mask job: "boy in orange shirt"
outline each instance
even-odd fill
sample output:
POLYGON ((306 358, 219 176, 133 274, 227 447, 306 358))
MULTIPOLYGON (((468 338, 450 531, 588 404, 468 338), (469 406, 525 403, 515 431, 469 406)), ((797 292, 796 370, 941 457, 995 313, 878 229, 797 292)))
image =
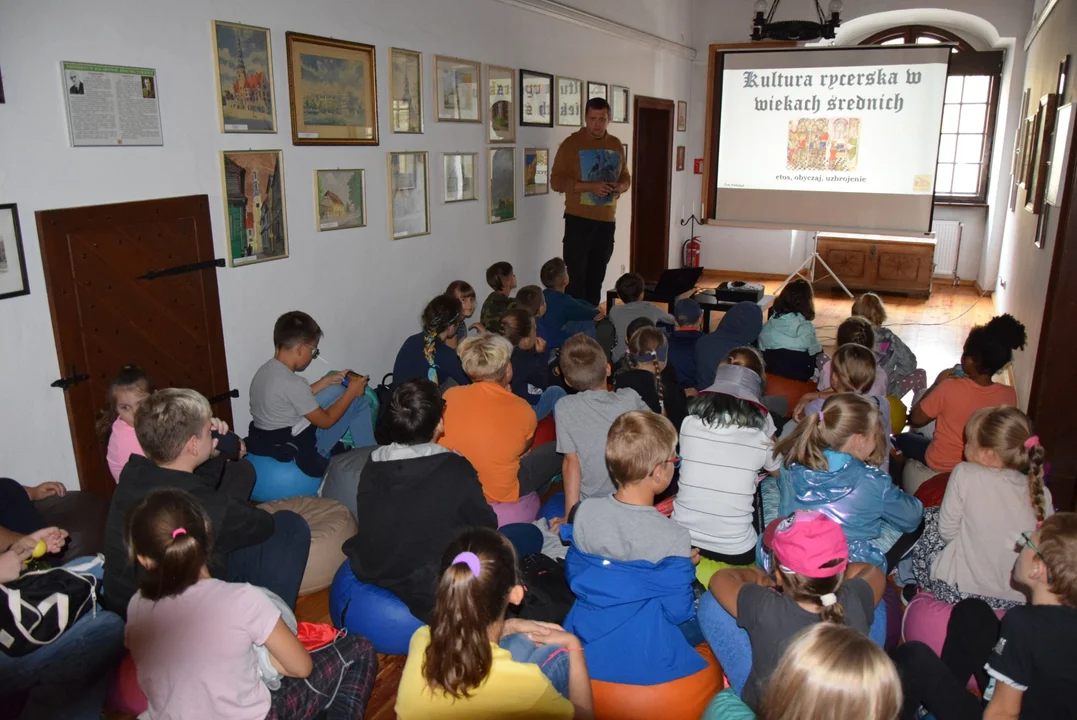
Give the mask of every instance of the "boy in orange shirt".
POLYGON ((459 344, 458 352, 465 372, 472 381, 471 385, 454 387, 445 392, 444 434, 439 443, 465 457, 474 466, 488 502, 516 502, 522 497, 543 488, 560 471, 561 459, 552 442, 530 451, 538 420, 531 406, 512 392, 511 343, 501 335, 487 334, 466 339, 459 344))

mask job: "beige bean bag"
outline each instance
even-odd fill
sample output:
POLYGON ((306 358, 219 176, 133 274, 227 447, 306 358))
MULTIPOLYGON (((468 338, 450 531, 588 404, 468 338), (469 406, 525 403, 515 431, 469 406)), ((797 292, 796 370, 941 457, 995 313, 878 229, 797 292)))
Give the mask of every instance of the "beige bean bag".
POLYGON ((311 547, 299 594, 303 596, 328 588, 337 570, 346 558, 341 548, 344 542, 356 534, 357 526, 348 508, 335 500, 311 496, 298 496, 279 500, 259 505, 270 513, 282 510, 290 510, 297 513, 307 521, 311 531, 311 547))

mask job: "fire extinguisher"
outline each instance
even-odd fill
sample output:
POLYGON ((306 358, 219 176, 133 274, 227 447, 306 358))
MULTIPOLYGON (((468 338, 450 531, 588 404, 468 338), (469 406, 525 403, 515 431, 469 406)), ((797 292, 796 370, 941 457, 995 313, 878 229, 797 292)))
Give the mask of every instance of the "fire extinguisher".
POLYGON ((700 260, 701 244, 698 236, 693 236, 682 245, 682 254, 683 266, 687 268, 696 268, 700 267, 700 260))

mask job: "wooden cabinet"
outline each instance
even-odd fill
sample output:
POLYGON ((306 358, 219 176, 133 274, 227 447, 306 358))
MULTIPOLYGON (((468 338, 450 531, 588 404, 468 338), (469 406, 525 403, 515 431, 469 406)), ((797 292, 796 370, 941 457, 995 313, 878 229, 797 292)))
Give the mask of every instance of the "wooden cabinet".
MULTIPOLYGON (((827 233, 819 233, 817 237, 817 251, 824 261, 850 290, 900 293, 922 297, 930 296, 935 242, 933 237, 905 237, 827 233)), ((837 284, 820 268, 816 268, 816 287, 824 289, 837 288, 837 284)))

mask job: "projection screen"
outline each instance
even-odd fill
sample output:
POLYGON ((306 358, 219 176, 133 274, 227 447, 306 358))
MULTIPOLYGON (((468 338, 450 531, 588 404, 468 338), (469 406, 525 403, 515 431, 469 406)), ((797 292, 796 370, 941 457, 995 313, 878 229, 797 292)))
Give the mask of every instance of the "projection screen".
POLYGON ((950 46, 905 46, 725 52, 722 56, 716 199, 712 222, 735 226, 918 234, 930 231, 935 173, 950 52, 950 46))

